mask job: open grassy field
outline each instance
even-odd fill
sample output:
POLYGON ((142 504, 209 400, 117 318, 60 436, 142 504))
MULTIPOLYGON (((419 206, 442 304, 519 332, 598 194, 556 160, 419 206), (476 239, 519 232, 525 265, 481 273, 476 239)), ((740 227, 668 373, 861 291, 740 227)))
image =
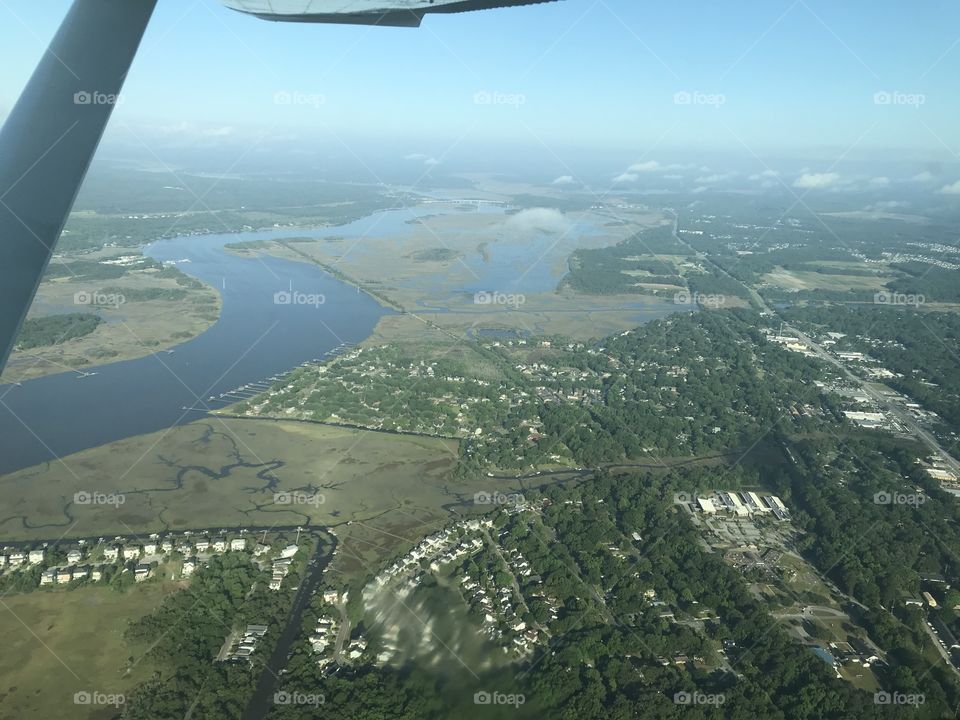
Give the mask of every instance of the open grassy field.
POLYGON ((448 477, 456 461, 457 444, 446 440, 336 428, 308 423, 216 418, 153 434, 138 436, 66 457, 63 461, 25 469, 0 478, 4 501, 0 507, 0 538, 25 540, 138 534, 192 528, 292 526, 305 523, 338 526, 352 520, 370 520, 391 512, 437 511, 444 505, 459 498, 448 477), (121 504, 74 504, 74 494, 80 491, 122 495, 121 504))
POLYGON ((0 720, 101 719, 116 717, 119 713, 113 706, 74 704, 75 693, 127 694, 138 684, 149 678, 156 669, 147 662, 138 662, 145 648, 128 646, 122 636, 130 621, 145 615, 160 604, 165 596, 180 589, 181 585, 170 580, 138 584, 122 594, 107 587, 85 587, 70 591, 52 589, 0 598, 0 635, 4 640, 4 650, 0 657, 0 720))
POLYGON ((874 276, 848 275, 837 275, 818 273, 814 271, 807 271, 787 270, 783 268, 778 268, 762 277, 762 282, 788 290, 825 290, 829 291, 866 290, 882 290, 885 283, 893 279, 892 275, 879 274, 874 276))

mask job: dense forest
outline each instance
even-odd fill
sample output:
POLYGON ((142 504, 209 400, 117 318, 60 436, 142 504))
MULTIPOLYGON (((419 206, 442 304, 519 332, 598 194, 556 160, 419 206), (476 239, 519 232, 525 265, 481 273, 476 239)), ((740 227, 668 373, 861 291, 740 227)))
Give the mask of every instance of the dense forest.
POLYGON ((17 340, 16 348, 22 350, 29 350, 34 348, 61 344, 93 333, 103 321, 98 315, 87 313, 70 313, 29 319, 24 322, 17 340))

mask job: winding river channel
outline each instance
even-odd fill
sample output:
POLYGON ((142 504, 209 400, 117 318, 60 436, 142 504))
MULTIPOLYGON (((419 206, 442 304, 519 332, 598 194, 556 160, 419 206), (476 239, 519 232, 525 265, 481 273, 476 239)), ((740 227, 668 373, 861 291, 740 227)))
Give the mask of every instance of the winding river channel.
MULTIPOLYGON (((394 312, 351 285, 333 277, 316 265, 266 256, 240 256, 223 249, 227 243, 302 237, 403 237, 411 232, 411 222, 419 217, 462 211, 453 205, 425 204, 412 208, 383 211, 342 226, 306 230, 289 228, 238 233, 180 237, 158 241, 146 247, 143 253, 159 261, 175 263, 184 272, 216 288, 222 294, 222 312, 218 322, 201 335, 178 346, 137 359, 98 366, 87 372, 67 372, 31 380, 19 385, 0 385, 0 475, 119 440, 195 421, 212 409, 236 400, 237 396, 219 397, 251 383, 263 383, 303 363, 321 359, 368 338, 381 317, 394 312)), ((514 243, 497 243, 481 257, 466 259, 477 269, 475 283, 460 290, 471 293, 492 288, 510 288, 517 278, 518 252, 537 259, 550 251, 570 253, 576 245, 578 233, 569 233, 559 248, 557 238, 545 234, 514 243)), ((533 271, 524 274, 521 292, 549 292, 560 279, 543 262, 533 271)), ((664 308, 637 308, 638 322, 666 314, 664 308)), ((484 212, 505 212, 504 207, 491 207, 484 212)), ((585 233, 596 232, 591 226, 577 229, 585 233)))

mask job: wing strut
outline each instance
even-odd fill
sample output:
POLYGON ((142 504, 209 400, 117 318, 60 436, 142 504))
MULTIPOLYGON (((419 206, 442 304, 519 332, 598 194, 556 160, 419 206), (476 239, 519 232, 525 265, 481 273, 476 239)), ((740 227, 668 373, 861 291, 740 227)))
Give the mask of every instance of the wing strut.
POLYGON ((0 132, 0 372, 5 367, 8 357, 103 133, 154 8, 156 0, 76 0, 0 132))

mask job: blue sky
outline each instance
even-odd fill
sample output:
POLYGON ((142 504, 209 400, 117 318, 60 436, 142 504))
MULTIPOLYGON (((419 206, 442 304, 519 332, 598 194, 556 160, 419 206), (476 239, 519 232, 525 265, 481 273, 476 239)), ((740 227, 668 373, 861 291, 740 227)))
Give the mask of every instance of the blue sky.
MULTIPOLYGON (((427 18, 420 30, 266 23, 229 11, 214 0, 162 0, 131 74, 108 137, 115 142, 136 138, 184 143, 249 142, 264 135, 295 140, 318 132, 350 144, 364 138, 393 143, 430 158, 455 147, 500 143, 540 147, 546 153, 569 146, 623 153, 623 171, 634 163, 713 151, 768 157, 770 153, 814 159, 811 170, 826 171, 832 159, 866 157, 953 164, 960 153, 960 3, 945 0, 922 2, 835 0, 646 3, 633 0, 571 0, 538 6, 427 18)), ((65 0, 0 0, 0 113, 7 113, 70 3, 65 0)))

